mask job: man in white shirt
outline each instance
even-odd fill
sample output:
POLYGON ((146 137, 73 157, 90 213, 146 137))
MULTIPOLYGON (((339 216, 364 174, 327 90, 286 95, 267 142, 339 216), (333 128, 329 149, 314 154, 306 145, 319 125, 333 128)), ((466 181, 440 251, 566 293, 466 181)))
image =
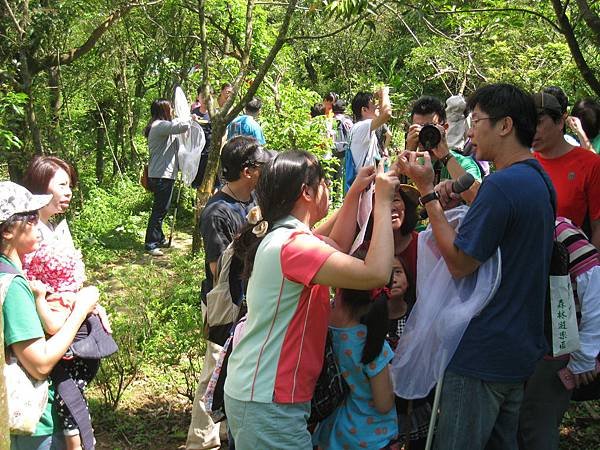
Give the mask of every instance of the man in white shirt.
MULTIPOLYGON (((388 87, 383 87, 374 94, 365 92, 358 92, 352 101, 352 107, 355 123, 351 130, 349 140, 350 148, 357 172, 362 166, 369 165, 373 165, 380 156, 375 131, 389 120, 392 112, 388 87)), ((346 180, 349 186, 353 180, 346 180)))

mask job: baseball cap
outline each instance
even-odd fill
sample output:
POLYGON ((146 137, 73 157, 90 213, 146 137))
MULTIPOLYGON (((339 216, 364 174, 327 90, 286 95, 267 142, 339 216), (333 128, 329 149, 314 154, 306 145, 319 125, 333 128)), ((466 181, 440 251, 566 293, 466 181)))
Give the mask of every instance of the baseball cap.
POLYGON ((541 114, 548 112, 554 112, 555 114, 562 115, 562 108, 559 102, 556 97, 550 94, 546 93, 536 93, 533 97, 537 111, 541 114))
POLYGON ((8 181, 4 181, 0 183, 0 225, 9 219, 12 215, 25 212, 36 211, 45 206, 52 200, 52 194, 42 195, 35 195, 21 185, 8 181))

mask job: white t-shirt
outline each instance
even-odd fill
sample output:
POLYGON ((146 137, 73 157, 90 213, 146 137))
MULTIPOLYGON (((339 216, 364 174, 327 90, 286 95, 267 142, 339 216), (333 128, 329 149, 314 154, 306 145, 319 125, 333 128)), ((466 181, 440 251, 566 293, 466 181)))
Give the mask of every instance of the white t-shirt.
MULTIPOLYGON (((376 160, 380 158, 379 148, 375 131, 371 131, 371 126, 372 118, 355 123, 351 130, 349 139, 351 152, 355 165, 357 171, 364 166, 374 165, 376 160)), ((369 217, 372 211, 372 198, 374 191, 374 183, 372 183, 368 189, 361 194, 357 216, 357 220, 360 230, 351 248, 350 254, 354 252, 363 242, 368 222, 369 217)))
POLYGON ((371 125, 372 119, 367 119, 355 123, 350 132, 350 147, 354 161, 357 170, 361 167, 375 164, 375 160, 380 157, 375 131, 371 131, 371 125))

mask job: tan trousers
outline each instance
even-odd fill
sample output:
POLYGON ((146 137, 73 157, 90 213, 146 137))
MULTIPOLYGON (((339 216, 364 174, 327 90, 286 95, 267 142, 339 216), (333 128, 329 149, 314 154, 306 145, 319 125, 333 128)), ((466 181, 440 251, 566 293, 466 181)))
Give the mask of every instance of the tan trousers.
POLYGON ((226 421, 215 424, 206 412, 205 406, 202 400, 204 396, 206 389, 217 363, 222 347, 207 340, 206 352, 203 365, 193 403, 192 416, 186 443, 186 450, 194 450, 220 448, 221 440, 227 440, 227 425, 226 421))

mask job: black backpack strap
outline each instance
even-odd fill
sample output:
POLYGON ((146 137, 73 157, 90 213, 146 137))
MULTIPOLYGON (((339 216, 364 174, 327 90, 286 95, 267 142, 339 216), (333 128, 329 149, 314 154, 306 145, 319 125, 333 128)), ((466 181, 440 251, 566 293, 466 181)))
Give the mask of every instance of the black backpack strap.
POLYGON ((557 218, 557 201, 554 190, 552 187, 552 183, 547 174, 540 167, 538 162, 532 159, 527 159, 516 163, 522 163, 527 165, 531 167, 538 172, 547 188, 550 196, 551 205, 554 213, 554 217, 557 218))
POLYGON ((54 368, 51 373, 51 377, 54 385, 56 386, 56 390, 63 400, 70 413, 73 417, 79 429, 81 442, 84 450, 94 450, 95 446, 95 440, 89 412, 88 408, 81 392, 72 378, 71 378, 63 364, 63 359, 54 368))

